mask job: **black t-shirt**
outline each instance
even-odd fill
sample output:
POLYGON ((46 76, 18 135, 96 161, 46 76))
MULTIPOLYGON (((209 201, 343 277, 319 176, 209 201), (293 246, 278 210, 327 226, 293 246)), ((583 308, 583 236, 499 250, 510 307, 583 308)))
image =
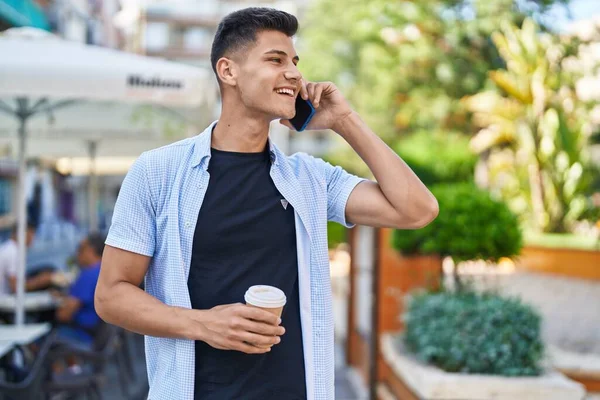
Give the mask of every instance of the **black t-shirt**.
POLYGON ((239 302, 244 303, 244 294, 249 286, 262 284, 276 286, 286 293, 287 302, 282 315, 282 325, 286 330, 279 344, 274 345, 268 354, 251 355, 236 351, 218 350, 201 341, 196 342, 195 400, 261 399, 306 399, 305 372, 299 306, 298 273, 294 210, 277 190, 270 176, 271 160, 267 149, 261 153, 234 153, 212 149, 208 171, 211 179, 199 214, 194 236, 188 285, 192 308, 197 309, 209 309, 215 306, 239 302))

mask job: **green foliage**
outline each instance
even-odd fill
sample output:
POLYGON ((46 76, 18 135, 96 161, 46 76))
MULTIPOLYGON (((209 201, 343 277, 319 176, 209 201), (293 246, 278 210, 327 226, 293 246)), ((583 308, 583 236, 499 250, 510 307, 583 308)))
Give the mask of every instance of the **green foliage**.
POLYGON ((390 142, 399 131, 413 131, 421 129, 447 129, 468 132, 472 131, 465 107, 460 101, 463 96, 476 93, 487 86, 488 71, 503 66, 503 62, 490 38, 491 33, 497 30, 505 22, 520 24, 527 15, 543 15, 548 6, 564 0, 430 0, 426 1, 352 0, 314 0, 302 25, 298 46, 302 60, 300 67, 306 77, 312 80, 331 80, 337 83, 369 125, 381 136, 390 142))
POLYGON ((330 249, 334 248, 338 245, 347 241, 346 236, 346 228, 340 224, 336 223, 337 222, 328 221, 327 226, 327 230, 328 246, 330 249))
POLYGON ((489 184, 491 190, 503 198, 534 229, 545 232, 565 232, 570 230, 574 222, 588 215, 593 202, 585 200, 593 185, 594 174, 589 155, 590 138, 593 131, 591 112, 592 103, 583 102, 577 95, 576 83, 582 76, 582 65, 577 59, 580 41, 541 33, 539 27, 531 20, 526 20, 520 28, 507 24, 493 34, 493 40, 506 64, 506 68, 490 71, 490 78, 496 88, 464 99, 463 103, 473 113, 475 122, 481 129, 473 139, 472 146, 475 151, 488 155, 489 184))
POLYGON ((544 349, 540 331, 540 317, 534 310, 515 299, 506 299, 493 294, 477 294, 473 292, 442 292, 417 294, 411 299, 404 317, 406 329, 404 339, 406 346, 421 360, 450 372, 473 373, 509 376, 538 376, 542 370, 540 364, 544 349))
MULTIPOLYGON (((456 131, 469 135, 475 132, 470 116, 461 98, 477 93, 489 86, 488 71, 503 67, 504 63, 490 37, 505 22, 520 24, 526 16, 544 17, 549 6, 569 0, 436 0, 418 1, 396 0, 313 0, 301 25, 297 45, 301 57, 300 68, 306 78, 315 81, 334 81, 367 124, 384 140, 391 145, 403 134, 421 130, 456 131)), ((358 155, 343 143, 335 158, 337 164, 354 173, 367 176, 370 172, 358 155)))
POLYGON ((396 151, 411 168, 426 186, 441 183, 464 182, 472 182, 477 157, 469 148, 469 139, 457 133, 449 133, 420 131, 399 140, 395 147, 396 151))
POLYGON ((599 240, 591 235, 586 236, 582 235, 559 233, 547 233, 525 232, 524 235, 524 241, 526 245, 550 248, 563 248, 579 250, 595 251, 600 250, 600 240, 599 240))
POLYGON ((502 257, 511 257, 519 254, 522 246, 522 235, 517 217, 512 213, 504 203, 492 199, 488 193, 470 184, 445 184, 436 186, 431 189, 439 204, 440 211, 438 217, 431 223, 422 229, 414 230, 395 230, 392 236, 392 247, 406 255, 417 254, 438 254, 442 256, 451 256, 456 262, 479 259, 495 261, 502 257))

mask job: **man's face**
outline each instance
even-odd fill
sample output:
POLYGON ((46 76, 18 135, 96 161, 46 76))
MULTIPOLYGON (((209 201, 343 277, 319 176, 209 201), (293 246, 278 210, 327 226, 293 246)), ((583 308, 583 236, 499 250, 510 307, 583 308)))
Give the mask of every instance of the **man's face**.
POLYGON ((299 91, 301 83, 301 75, 297 67, 298 57, 293 45, 292 39, 283 33, 276 31, 262 31, 257 34, 257 42, 247 50, 241 52, 241 60, 237 60, 238 73, 237 80, 237 89, 243 104, 250 111, 266 115, 269 120, 282 118, 289 119, 295 115, 295 97, 299 91))

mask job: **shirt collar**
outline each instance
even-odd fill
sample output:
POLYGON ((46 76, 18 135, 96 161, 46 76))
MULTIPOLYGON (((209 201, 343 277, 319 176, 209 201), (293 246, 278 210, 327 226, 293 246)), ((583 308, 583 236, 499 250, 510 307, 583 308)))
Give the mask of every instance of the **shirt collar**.
MULTIPOLYGON (((211 155, 211 144, 212 132, 218 121, 218 119, 209 125, 203 132, 196 137, 194 144, 194 151, 192 159, 192 167, 200 166, 205 170, 207 170, 211 155)), ((271 161, 272 165, 278 165, 279 161, 279 157, 282 153, 281 152, 269 137, 268 142, 271 161)))

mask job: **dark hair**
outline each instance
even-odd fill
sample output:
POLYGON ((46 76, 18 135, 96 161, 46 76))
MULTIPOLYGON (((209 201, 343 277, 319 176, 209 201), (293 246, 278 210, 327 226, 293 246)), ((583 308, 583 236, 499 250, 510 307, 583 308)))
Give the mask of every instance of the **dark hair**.
POLYGON ((216 75, 216 67, 217 61, 227 53, 236 51, 255 42, 257 33, 266 30, 273 30, 281 32, 290 37, 294 36, 298 29, 298 22, 295 16, 285 12, 271 8, 257 7, 251 7, 236 11, 225 16, 219 24, 213 42, 211 52, 211 65, 216 75))
POLYGON ((90 233, 86 238, 87 244, 91 247, 98 257, 102 256, 105 245, 106 236, 100 233, 90 233))

